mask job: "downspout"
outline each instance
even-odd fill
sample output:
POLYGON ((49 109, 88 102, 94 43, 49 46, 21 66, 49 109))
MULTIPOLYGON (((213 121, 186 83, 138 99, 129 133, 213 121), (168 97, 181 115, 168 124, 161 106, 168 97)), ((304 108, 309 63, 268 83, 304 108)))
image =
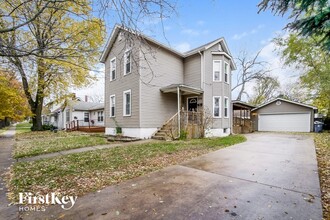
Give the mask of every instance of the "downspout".
POLYGON ((177 103, 178 101, 177 106, 178 114, 177 112, 178 116, 178 136, 180 136, 180 131, 181 133, 180 128, 180 119, 181 121, 180 116, 180 86, 178 86, 177 89, 177 103))
MULTIPOLYGON (((202 54, 200 50, 197 52, 200 54, 201 62, 200 60, 201 64, 201 70, 200 68, 201 74, 201 89, 204 90, 204 70, 203 72, 204 68, 204 62, 205 56, 204 58, 203 52, 202 54)), ((203 103, 202 109, 204 109, 205 104, 204 103, 204 94, 205 94, 203 91, 203 97, 202 102, 203 100, 202 104, 203 103)), ((204 136, 205 134, 205 129, 207 128, 204 128, 204 136)), ((204 118, 202 118, 202 121, 204 121, 204 118)), ((203 111, 205 114, 204 110, 203 111)), ((203 115, 204 117, 204 114, 203 115)))
POLYGON ((202 51, 198 51, 199 55, 200 53, 201 59, 201 71, 200 69, 201 73, 201 89, 204 89, 204 84, 203 80, 204 76, 203 78, 204 74, 203 68, 204 64, 203 59, 204 58, 203 53, 200 52, 202 51))

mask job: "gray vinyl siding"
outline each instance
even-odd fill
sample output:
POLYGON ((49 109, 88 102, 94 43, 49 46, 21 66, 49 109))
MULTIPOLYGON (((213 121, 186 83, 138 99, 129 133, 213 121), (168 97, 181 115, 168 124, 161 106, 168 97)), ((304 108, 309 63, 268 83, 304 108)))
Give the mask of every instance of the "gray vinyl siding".
POLYGON ((138 67, 139 59, 139 49, 135 47, 131 48, 132 50, 132 57, 131 66, 132 70, 130 74, 124 76, 124 54, 126 50, 127 46, 123 38, 120 42, 117 38, 106 60, 105 65, 105 115, 104 113, 105 125, 107 127, 116 127, 114 119, 117 121, 118 126, 125 128, 135 128, 139 127, 139 95, 140 95, 138 67), (127 90, 131 90, 131 116, 123 116, 123 92, 127 90), (114 81, 110 81, 110 60, 114 58, 116 56, 116 78, 114 81), (110 96, 115 94, 115 118, 111 118, 110 117, 110 96))
POLYGON ((204 108, 208 110, 213 116, 213 96, 221 96, 221 118, 213 118, 212 127, 213 129, 220 128, 231 128, 231 111, 229 111, 229 117, 224 119, 224 97, 228 97, 230 104, 231 102, 231 80, 229 80, 229 84, 224 82, 224 61, 229 61, 222 55, 212 55, 211 52, 217 50, 219 45, 215 45, 215 46, 209 49, 204 52, 205 59, 204 88, 204 108), (213 60, 221 60, 221 82, 213 82, 213 60))
POLYGON ((184 62, 184 84, 194 87, 199 88, 201 88, 201 58, 200 54, 196 54, 192 56, 185 59, 184 62))
MULTIPOLYGON (((311 114, 311 127, 311 131, 313 131, 314 115, 314 110, 310 108, 295 104, 287 102, 281 100, 281 105, 276 105, 276 101, 258 109, 255 111, 253 111, 253 113, 262 114, 264 113, 269 114, 273 113, 278 114, 283 113, 307 113, 307 112, 311 114)), ((253 118, 254 126, 255 130, 258 130, 258 115, 254 115, 253 118)))
POLYGON ((171 93, 161 93, 160 88, 173 84, 183 83, 183 59, 168 51, 151 44, 152 54, 150 54, 150 48, 144 47, 145 48, 141 54, 141 56, 146 57, 146 60, 142 58, 140 64, 141 82, 140 80, 141 92, 140 102, 141 104, 141 119, 140 126, 143 128, 159 128, 170 118, 177 112, 177 94, 171 93))

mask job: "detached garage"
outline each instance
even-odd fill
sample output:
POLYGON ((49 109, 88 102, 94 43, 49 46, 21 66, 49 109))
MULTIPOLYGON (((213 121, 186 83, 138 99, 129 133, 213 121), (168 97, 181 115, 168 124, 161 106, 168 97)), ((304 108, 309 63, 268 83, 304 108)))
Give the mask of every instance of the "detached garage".
POLYGON ((255 130, 260 131, 279 131, 302 132, 309 132, 313 131, 314 115, 316 108, 312 106, 279 98, 262 105, 252 110, 252 114, 254 125, 255 130))

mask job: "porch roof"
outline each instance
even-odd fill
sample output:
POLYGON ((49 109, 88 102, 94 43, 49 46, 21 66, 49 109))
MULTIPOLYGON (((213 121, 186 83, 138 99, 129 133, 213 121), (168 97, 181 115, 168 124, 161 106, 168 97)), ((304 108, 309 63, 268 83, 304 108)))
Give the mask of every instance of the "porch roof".
POLYGON ((249 104, 241 101, 235 100, 233 101, 232 102, 233 106, 233 110, 239 110, 243 109, 248 110, 252 110, 252 109, 256 107, 254 106, 249 104))
POLYGON ((190 86, 182 84, 171 84, 171 85, 164 87, 160 88, 160 91, 164 93, 177 93, 179 87, 180 93, 182 95, 191 95, 189 94, 199 95, 203 94, 203 90, 201 88, 197 88, 190 86))

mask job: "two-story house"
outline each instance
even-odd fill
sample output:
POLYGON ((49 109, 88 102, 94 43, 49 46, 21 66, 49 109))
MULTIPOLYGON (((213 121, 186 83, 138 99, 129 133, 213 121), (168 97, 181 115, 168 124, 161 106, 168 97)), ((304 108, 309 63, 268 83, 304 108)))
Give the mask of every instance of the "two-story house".
POLYGON ((197 48, 184 53, 179 52, 140 33, 136 33, 119 26, 115 26, 101 56, 100 61, 105 64, 105 120, 106 134, 116 134, 116 127, 120 127, 123 135, 142 138, 150 138, 164 123, 181 110, 190 111, 208 110, 212 117, 212 122, 207 129, 207 136, 224 136, 230 134, 232 125, 231 118, 231 71, 236 68, 224 38, 220 38, 197 48))

